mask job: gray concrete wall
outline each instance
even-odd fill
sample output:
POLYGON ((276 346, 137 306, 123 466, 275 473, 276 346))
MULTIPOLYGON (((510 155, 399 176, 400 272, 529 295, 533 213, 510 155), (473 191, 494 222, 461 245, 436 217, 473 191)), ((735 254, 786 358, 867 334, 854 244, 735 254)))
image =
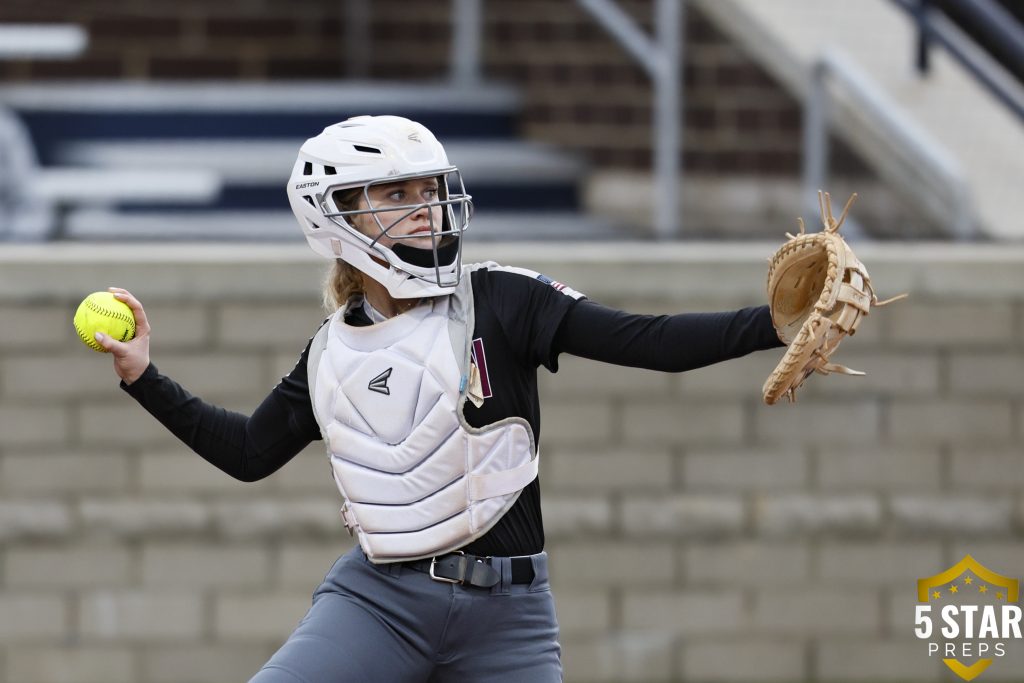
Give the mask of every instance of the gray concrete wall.
MULTIPOLYGON (((911 634, 916 579, 940 572, 969 552, 996 572, 1024 576, 1024 459, 1024 248, 912 245, 859 247, 882 296, 910 290, 911 300, 874 312, 835 359, 869 373, 866 378, 813 377, 795 405, 762 406, 759 387, 782 351, 767 352, 683 375, 669 375, 563 358, 560 373, 543 376, 542 491, 568 681, 938 680, 945 668, 911 634)), ((288 371, 321 318, 318 283, 324 268, 304 246, 0 246, 0 683, 241 681, 253 673, 291 631, 333 559, 350 546, 319 443, 272 477, 256 484, 237 483, 190 453, 117 387, 110 360, 81 346, 70 325, 74 309, 84 294, 113 285, 128 287, 144 301, 153 326, 152 355, 162 370, 208 400, 246 412, 288 371)), ((610 305, 648 312, 715 310, 762 303, 766 259, 776 245, 546 245, 489 245, 467 255, 536 268, 610 305)), ((984 675, 989 681, 1018 675, 1024 654, 1015 648, 984 675)))

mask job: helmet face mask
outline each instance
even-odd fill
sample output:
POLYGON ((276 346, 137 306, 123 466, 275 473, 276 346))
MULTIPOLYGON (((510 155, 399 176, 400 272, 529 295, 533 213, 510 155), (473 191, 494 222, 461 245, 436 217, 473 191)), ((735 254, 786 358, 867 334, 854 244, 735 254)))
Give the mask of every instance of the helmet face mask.
MULTIPOLYGON (((412 275, 432 280, 439 287, 453 287, 458 281, 442 275, 442 268, 460 265, 461 250, 459 246, 461 235, 467 229, 472 213, 471 199, 465 192, 460 172, 452 166, 438 174, 418 174, 391 177, 366 183, 356 187, 329 186, 319 200, 323 216, 341 228, 354 231, 365 240, 366 246, 381 260, 412 275), (389 204, 373 199, 372 189, 435 177, 437 181, 436 198, 432 200, 389 204), (396 229, 402 222, 424 210, 426 214, 428 231, 401 235, 396 229), (352 189, 360 189, 355 207, 347 208, 339 203, 339 197, 352 189), (448 189, 453 185, 459 189, 453 193, 448 189), (429 238, 430 246, 422 246, 429 238)), ((455 276, 461 269, 456 267, 455 276)))
POLYGON ((472 215, 472 199, 466 192, 460 171, 449 163, 442 146, 426 128, 405 118, 387 116, 375 117, 363 116, 331 126, 303 145, 287 187, 290 204, 314 252, 329 258, 341 258, 384 285, 395 299, 450 294, 458 283, 461 272, 461 239, 472 215), (430 187, 425 179, 435 179, 437 189, 429 195, 406 199, 404 189, 430 187), (425 222, 408 235, 401 232, 413 226, 402 223, 423 212, 425 222), (401 197, 390 202, 382 186, 404 190, 401 197))

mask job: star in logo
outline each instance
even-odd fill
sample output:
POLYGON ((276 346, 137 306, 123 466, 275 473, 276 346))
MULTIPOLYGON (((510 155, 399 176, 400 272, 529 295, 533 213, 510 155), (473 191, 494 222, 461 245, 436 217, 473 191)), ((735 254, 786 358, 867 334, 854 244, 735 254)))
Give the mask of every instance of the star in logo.
MULTIPOLYGON (((977 583, 979 593, 987 598, 990 588, 1002 590, 994 594, 996 599, 1005 603, 1016 603, 1019 598, 1019 580, 998 574, 978 563, 971 555, 966 555, 961 561, 948 569, 933 576, 919 579, 917 583, 919 603, 948 599, 958 601, 961 587, 971 587, 977 583)), ((981 657, 969 665, 950 655, 941 660, 953 672, 965 681, 973 681, 993 663, 994 659, 990 657, 981 657)), ((918 607, 926 612, 932 608, 926 607, 918 607)), ((987 605, 988 610, 996 606, 987 605)), ((929 643, 930 647, 937 643, 929 643)))

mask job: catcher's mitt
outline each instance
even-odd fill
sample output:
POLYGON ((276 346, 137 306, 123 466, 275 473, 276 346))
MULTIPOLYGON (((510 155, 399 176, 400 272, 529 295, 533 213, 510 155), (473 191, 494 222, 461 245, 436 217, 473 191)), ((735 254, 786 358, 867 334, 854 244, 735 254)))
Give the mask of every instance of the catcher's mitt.
POLYGON ((868 273, 838 232, 857 194, 851 195, 838 222, 833 218, 829 194, 818 192, 824 230, 818 233, 805 234, 803 219, 799 219, 800 233, 795 236, 788 233, 789 241, 779 248, 770 260, 767 288, 773 324, 781 340, 788 345, 787 352, 763 385, 763 399, 768 404, 774 404, 784 396, 794 402, 796 390, 812 372, 857 375, 865 374, 828 361, 844 336, 854 334, 862 317, 868 314, 871 306, 881 306, 906 296, 902 295, 880 302, 873 291, 868 273))

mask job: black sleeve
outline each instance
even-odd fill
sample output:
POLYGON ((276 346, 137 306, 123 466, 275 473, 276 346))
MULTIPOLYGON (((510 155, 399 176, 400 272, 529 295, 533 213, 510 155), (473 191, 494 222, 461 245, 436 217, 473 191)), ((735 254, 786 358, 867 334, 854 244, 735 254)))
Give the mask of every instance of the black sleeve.
POLYGON ((267 477, 285 464, 312 441, 322 438, 314 417, 308 390, 306 363, 309 349, 308 343, 296 366, 271 392, 249 417, 208 403, 193 395, 172 379, 161 374, 152 362, 140 377, 130 385, 121 382, 121 387, 177 437, 207 461, 238 480, 250 482, 267 477))
POLYGON ((632 314, 608 308, 591 301, 583 301, 566 313, 554 341, 553 350, 613 364, 672 372, 681 372, 742 356, 754 351, 783 346, 773 327, 768 306, 752 307, 729 312, 695 313, 656 316, 632 314))
POLYGON ((578 292, 541 274, 521 268, 500 267, 474 272, 474 296, 483 299, 499 324, 512 352, 516 354, 524 365, 535 368, 543 365, 553 372, 557 371, 557 353, 554 347, 554 338, 567 312, 584 297, 578 292))

